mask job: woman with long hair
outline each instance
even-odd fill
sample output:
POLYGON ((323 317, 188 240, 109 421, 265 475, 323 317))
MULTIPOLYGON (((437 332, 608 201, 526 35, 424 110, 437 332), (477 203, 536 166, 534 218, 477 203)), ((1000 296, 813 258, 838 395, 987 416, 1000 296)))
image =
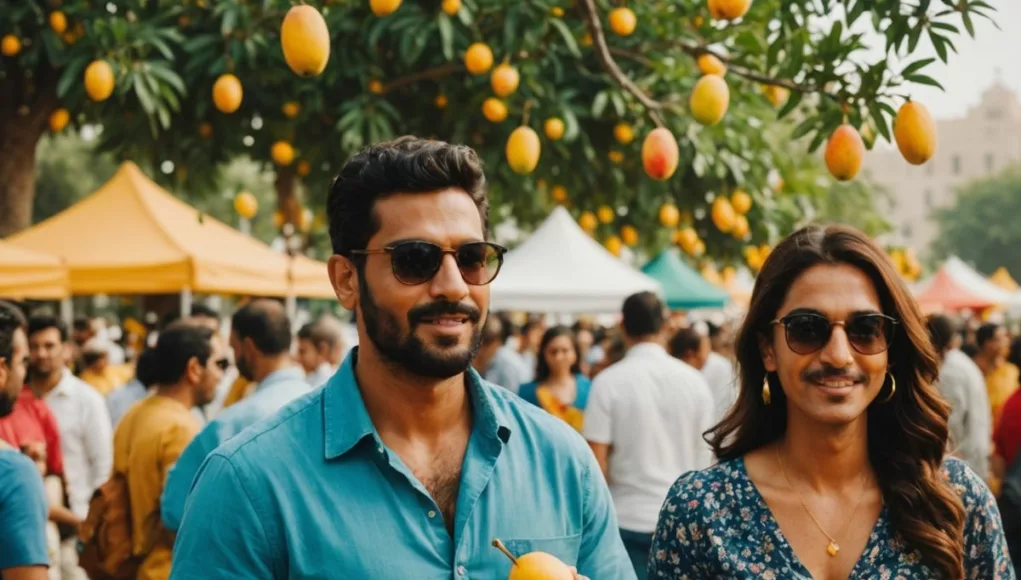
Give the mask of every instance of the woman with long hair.
POLYGON ((706 470, 685 474, 675 483, 664 503, 650 556, 650 578, 687 579, 748 578, 799 579, 946 578, 1015 579, 1003 535, 1000 514, 986 485, 962 461, 947 457, 949 408, 933 385, 939 368, 921 314, 885 253, 862 232, 843 226, 803 228, 780 243, 768 258, 756 282, 748 312, 736 346, 740 375, 740 397, 722 421, 706 435, 720 463, 706 470))
POLYGON ((535 405, 560 418, 579 431, 582 427, 584 412, 587 403, 591 382, 580 370, 579 352, 572 330, 565 326, 556 326, 547 330, 542 337, 538 351, 535 380, 521 385, 519 389, 519 396, 535 405))

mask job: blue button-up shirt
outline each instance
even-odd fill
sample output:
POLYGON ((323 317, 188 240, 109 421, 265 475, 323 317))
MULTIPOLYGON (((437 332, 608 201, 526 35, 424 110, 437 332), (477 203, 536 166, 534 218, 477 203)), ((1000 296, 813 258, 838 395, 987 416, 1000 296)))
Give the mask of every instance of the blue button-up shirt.
POLYGON ((177 530, 180 525, 189 492, 196 474, 208 455, 215 449, 250 426, 280 410, 283 406, 311 390, 300 368, 293 367, 279 370, 268 375, 260 382, 252 395, 225 409, 191 441, 169 473, 161 499, 161 517, 166 528, 172 531, 177 530))
POLYGON ((581 437, 565 423, 499 387, 483 381, 473 369, 465 376, 473 410, 473 427, 463 462, 452 537, 447 531, 440 509, 404 462, 382 442, 366 410, 354 374, 356 350, 326 386, 290 404, 274 416, 213 451, 197 476, 174 548, 172 579, 396 578, 505 580, 512 563, 490 544, 498 537, 517 555, 537 550, 551 553, 594 580, 632 580, 636 577, 621 538, 608 489, 591 451, 581 437))

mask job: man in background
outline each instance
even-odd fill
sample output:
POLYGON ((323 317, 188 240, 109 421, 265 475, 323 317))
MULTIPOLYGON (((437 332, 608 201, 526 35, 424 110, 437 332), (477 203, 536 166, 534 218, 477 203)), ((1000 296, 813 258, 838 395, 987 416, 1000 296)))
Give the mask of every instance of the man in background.
POLYGON ((650 291, 629 296, 622 306, 622 326, 628 350, 623 359, 598 374, 593 381, 585 416, 583 431, 607 479, 618 516, 621 536, 639 580, 647 578, 646 564, 660 510, 671 486, 683 473, 708 467, 712 462, 712 451, 701 435, 713 425, 713 399, 702 375, 695 368, 669 355, 665 349, 665 308, 660 299, 650 291))
POLYGON ((297 337, 297 346, 296 359, 303 369, 308 383, 311 387, 318 387, 325 383, 333 374, 336 370, 334 360, 339 360, 343 345, 339 327, 331 324, 324 320, 319 320, 305 324, 298 330, 297 337))
POLYGON ((161 517, 168 530, 176 531, 179 527, 194 477, 209 453, 249 426, 273 414, 286 404, 311 390, 301 368, 292 365, 290 358, 291 334, 290 322, 282 304, 275 300, 259 299, 248 303, 236 312, 232 318, 231 343, 237 367, 242 376, 257 385, 254 393, 223 411, 190 443, 169 473, 161 500, 161 517))
POLYGON ((990 471, 992 421, 985 383, 981 370, 970 358, 959 350, 959 337, 951 320, 943 315, 932 315, 926 320, 931 341, 941 361, 938 383, 939 390, 950 404, 951 410, 949 425, 953 453, 964 461, 984 480, 988 479, 990 471))
POLYGON ((695 327, 690 326, 679 329, 670 340, 668 349, 671 355, 696 369, 701 371, 705 366, 711 352, 711 345, 708 336, 699 332, 695 327))
POLYGON ((707 323, 708 331, 711 348, 704 366, 700 369, 711 391, 714 402, 714 416, 717 421, 723 417, 737 399, 738 391, 735 369, 733 361, 733 337, 732 332, 728 327, 707 323))
POLYGON ((132 555, 142 559, 137 577, 141 580, 162 580, 169 577, 174 535, 162 525, 160 518, 160 498, 170 469, 202 426, 191 410, 209 402, 228 362, 221 339, 210 328, 180 321, 166 328, 160 335, 154 350, 157 385, 153 394, 135 405, 124 415, 114 434, 114 472, 126 478, 130 504, 132 555))
MULTIPOLYGON (((28 337, 30 350, 29 387, 32 393, 51 408, 57 420, 64 463, 67 502, 73 514, 82 521, 86 517, 90 500, 94 492, 109 476, 112 466, 112 429, 105 401, 95 389, 73 375, 65 365, 65 352, 70 346, 67 328, 58 318, 48 315, 35 315, 28 321, 28 337)), ((59 564, 62 580, 85 578, 84 573, 77 565, 77 537, 75 531, 66 527, 61 530, 61 546, 59 564)))
POLYGON ((1009 335, 1004 327, 994 323, 988 323, 980 326, 975 333, 976 345, 978 350, 973 360, 983 372, 993 425, 997 425, 1003 406, 1013 393, 1019 388, 1019 369, 1007 360, 1010 348, 1009 335))
POLYGON ((488 316, 482 332, 481 344, 474 359, 474 365, 487 381, 505 388, 517 394, 520 385, 528 381, 532 373, 525 365, 524 361, 518 353, 506 343, 512 331, 512 325, 503 317, 495 313, 488 316))
MULTIPOLYGON (((46 536, 47 514, 47 502, 41 477, 34 462, 0 438, 0 577, 15 580, 47 580, 49 561, 46 536)), ((29 352, 25 320, 21 312, 12 304, 0 300, 0 420, 11 414, 25 382, 29 352)))

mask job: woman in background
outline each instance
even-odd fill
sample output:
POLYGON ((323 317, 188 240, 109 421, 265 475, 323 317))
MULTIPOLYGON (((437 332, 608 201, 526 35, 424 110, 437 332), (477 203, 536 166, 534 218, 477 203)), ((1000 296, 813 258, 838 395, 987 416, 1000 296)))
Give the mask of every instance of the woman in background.
POLYGON ((520 386, 519 395, 527 401, 544 409, 551 414, 563 420, 580 432, 582 426, 584 411, 588 398, 591 382, 580 370, 578 348, 572 331, 567 326, 556 326, 547 330, 542 337, 538 351, 535 380, 520 386))

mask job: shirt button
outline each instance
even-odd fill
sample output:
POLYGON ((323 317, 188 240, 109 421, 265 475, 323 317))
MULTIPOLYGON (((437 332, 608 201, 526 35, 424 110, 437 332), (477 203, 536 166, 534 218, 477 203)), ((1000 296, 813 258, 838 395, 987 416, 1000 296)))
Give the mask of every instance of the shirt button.
POLYGON ((461 565, 457 567, 457 573, 459 576, 463 576, 466 574, 466 570, 464 566, 462 565, 461 565))
POLYGON ((380 445, 377 449, 380 454, 383 454, 384 452, 384 448, 381 446, 380 445))
POLYGON ((436 511, 432 510, 430 510, 427 515, 428 515, 429 518, 435 518, 437 514, 436 511))

